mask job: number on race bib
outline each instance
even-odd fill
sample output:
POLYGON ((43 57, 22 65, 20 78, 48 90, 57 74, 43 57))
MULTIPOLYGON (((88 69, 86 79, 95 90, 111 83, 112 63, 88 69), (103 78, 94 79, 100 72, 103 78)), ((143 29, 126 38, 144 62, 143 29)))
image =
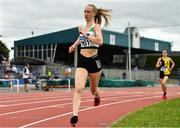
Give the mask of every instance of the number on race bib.
POLYGON ((167 70, 166 69, 166 67, 162 66, 160 70, 163 71, 167 70))
POLYGON ((80 37, 80 41, 83 46, 88 46, 90 44, 88 38, 87 40, 85 36, 81 34, 80 37))

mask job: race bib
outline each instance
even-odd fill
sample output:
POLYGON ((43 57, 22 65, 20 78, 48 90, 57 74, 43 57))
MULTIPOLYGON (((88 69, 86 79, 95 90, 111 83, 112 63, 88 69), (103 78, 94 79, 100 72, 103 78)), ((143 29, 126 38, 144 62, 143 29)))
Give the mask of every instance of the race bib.
POLYGON ((163 66, 162 66, 160 70, 163 71, 165 71, 167 68, 163 66))
POLYGON ((89 41, 84 35, 80 34, 80 41, 82 46, 88 46, 89 45, 89 41))
POLYGON ((97 68, 101 68, 102 66, 100 60, 96 60, 95 63, 96 61, 97 68))

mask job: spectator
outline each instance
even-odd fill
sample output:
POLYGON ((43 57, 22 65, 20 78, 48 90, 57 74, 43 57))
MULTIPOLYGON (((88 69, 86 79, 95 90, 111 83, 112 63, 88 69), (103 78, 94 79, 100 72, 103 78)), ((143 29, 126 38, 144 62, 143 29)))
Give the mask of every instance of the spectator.
POLYGON ((125 72, 123 72, 122 77, 123 79, 127 79, 127 73, 125 72))
POLYGON ((69 67, 65 69, 65 78, 70 78, 71 74, 71 68, 69 67))
POLYGON ((47 74, 48 76, 48 80, 51 80, 52 78, 52 73, 49 69, 47 74))
POLYGON ((105 75, 103 71, 102 71, 101 75, 101 79, 104 79, 105 77, 105 75))
POLYGON ((136 71, 138 70, 138 67, 136 66, 132 69, 136 71))
POLYGON ((17 68, 15 64, 13 64, 11 70, 12 70, 13 78, 19 78, 17 76, 18 72, 17 68))
POLYGON ((7 79, 11 79, 12 70, 12 66, 10 65, 10 61, 8 60, 4 62, 5 70, 5 78, 7 79))
POLYGON ((24 91, 27 92, 28 92, 28 87, 27 87, 29 83, 30 72, 29 69, 29 65, 30 64, 26 63, 24 68, 23 71, 24 87, 24 91))

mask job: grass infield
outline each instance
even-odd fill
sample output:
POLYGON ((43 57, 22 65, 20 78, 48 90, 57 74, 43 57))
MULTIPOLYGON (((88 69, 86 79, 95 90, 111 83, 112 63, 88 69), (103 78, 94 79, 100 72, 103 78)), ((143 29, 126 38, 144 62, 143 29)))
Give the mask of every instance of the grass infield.
POLYGON ((126 116, 120 119, 116 122, 113 122, 110 127, 180 127, 180 98, 176 98, 178 99, 166 100, 165 100, 159 103, 149 106, 148 106, 129 114, 126 116))

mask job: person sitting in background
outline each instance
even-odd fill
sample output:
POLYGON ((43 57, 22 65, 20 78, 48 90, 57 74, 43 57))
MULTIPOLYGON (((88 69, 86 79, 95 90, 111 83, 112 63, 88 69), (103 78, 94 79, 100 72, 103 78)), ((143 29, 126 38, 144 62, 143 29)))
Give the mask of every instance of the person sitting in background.
POLYGON ((51 80, 52 78, 52 73, 49 69, 47 74, 48 76, 48 80, 51 80))
POLYGON ((48 90, 52 89, 52 85, 51 87, 50 82, 52 79, 52 73, 48 68, 47 73, 46 82, 45 86, 43 86, 44 91, 50 91, 48 90))
POLYGON ((127 77, 127 73, 125 72, 123 72, 122 77, 124 79, 128 78, 127 77))
POLYGON ((65 78, 70 78, 71 74, 71 68, 69 67, 65 69, 65 74, 64 72, 65 78))

